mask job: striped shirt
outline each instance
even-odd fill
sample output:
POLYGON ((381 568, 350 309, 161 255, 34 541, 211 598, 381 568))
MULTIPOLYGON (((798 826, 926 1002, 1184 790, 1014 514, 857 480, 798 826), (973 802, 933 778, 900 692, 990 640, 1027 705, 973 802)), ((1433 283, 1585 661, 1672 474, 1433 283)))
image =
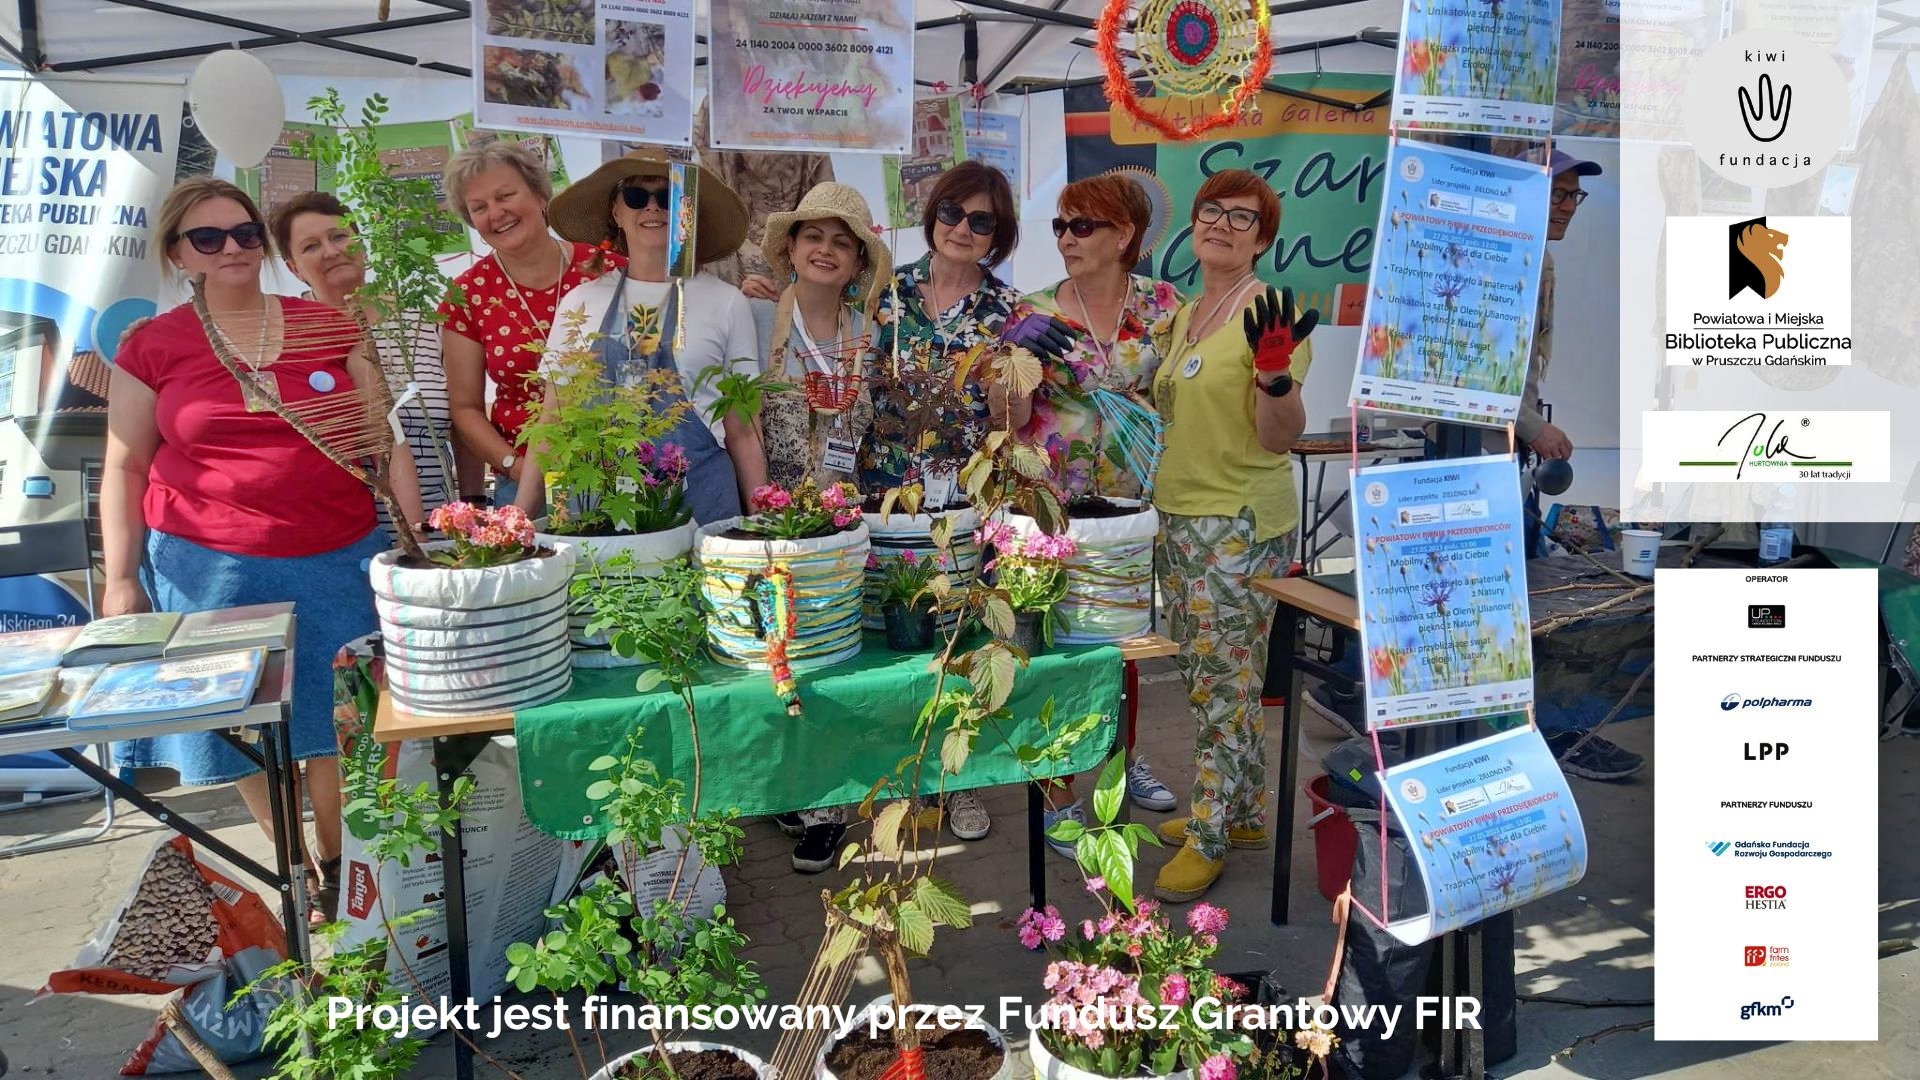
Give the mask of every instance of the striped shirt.
MULTIPOLYGON (((380 362, 396 401, 411 381, 419 393, 401 408, 400 421, 415 463, 423 513, 428 513, 449 501, 452 491, 448 471, 452 466, 451 423, 446 381, 442 361, 438 325, 413 312, 404 312, 372 330, 380 362)), ((389 524, 384 505, 379 508, 382 525, 389 524)))

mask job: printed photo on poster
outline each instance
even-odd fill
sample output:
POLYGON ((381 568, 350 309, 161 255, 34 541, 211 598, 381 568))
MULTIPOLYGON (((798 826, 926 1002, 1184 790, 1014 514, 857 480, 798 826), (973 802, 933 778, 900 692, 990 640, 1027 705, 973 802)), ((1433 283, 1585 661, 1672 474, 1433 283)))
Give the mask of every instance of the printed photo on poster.
POLYGON ((1552 180, 1540 165, 1402 138, 1392 146, 1365 315, 1361 351, 1351 398, 1357 406, 1490 426, 1504 426, 1517 414, 1532 346, 1552 180))
MULTIPOLYGON (((1427 899, 1427 913, 1391 923, 1387 929, 1406 944, 1418 944, 1568 888, 1583 879, 1589 860, 1582 816, 1559 764, 1537 729, 1524 726, 1387 769, 1380 777, 1391 807, 1408 839, 1427 899)), ((1363 829, 1361 843, 1375 842, 1363 829)))
POLYGON ((964 118, 960 100, 954 97, 938 97, 915 102, 911 151, 907 156, 887 158, 884 167, 889 223, 896 228, 918 228, 924 215, 926 200, 940 175, 968 156, 964 118))
POLYGON ((1560 135, 1617 138, 1619 134, 1621 97, 1620 60, 1621 0, 1562 0, 1562 19, 1553 133, 1560 135))
POLYGON ((497 141, 513 142, 530 152, 544 164, 556 190, 563 189, 570 180, 556 139, 550 135, 536 133, 505 131, 478 128, 474 126, 473 117, 470 113, 455 117, 451 122, 456 149, 465 149, 497 141))
MULTIPOLYGON (((431 184, 436 204, 444 204, 446 196, 443 186, 444 171, 455 144, 449 122, 444 121, 382 125, 375 129, 375 142, 381 162, 391 177, 406 180, 424 180, 431 184)), ((444 217, 435 220, 439 241, 433 253, 437 255, 452 254, 470 250, 468 231, 458 220, 444 217)))
POLYGON ((1352 476, 1358 609, 1366 678, 1365 708, 1369 731, 1519 712, 1533 699, 1533 667, 1519 475, 1515 457, 1503 456, 1408 462, 1359 470, 1352 476))
POLYGON ((699 170, 686 164, 672 162, 669 166, 669 205, 672 210, 666 262, 668 276, 678 278, 691 277, 698 271, 693 259, 696 248, 697 207, 699 170))
POLYGON ((235 183, 253 197, 263 214, 270 216, 277 205, 308 191, 332 191, 334 184, 331 172, 309 158, 301 156, 296 149, 302 143, 318 134, 331 133, 326 126, 300 123, 283 124, 281 136, 258 167, 236 170, 235 183))
POLYGON ((1547 133, 1554 123, 1560 40, 1561 0, 1513 0, 1504 4, 1481 3, 1476 0, 1408 0, 1403 16, 1393 109, 1401 126, 1481 133, 1547 133))
POLYGON ((710 95, 711 146, 721 149, 908 154, 913 117, 914 0, 781 0, 770 8, 764 0, 711 0, 710 95))
POLYGON ((997 168, 1006 175, 1016 198, 1020 198, 1023 191, 1021 178, 1022 132, 1021 116, 1016 113, 990 112, 968 108, 964 113, 964 138, 967 158, 997 168))
POLYGON ((472 20, 476 71, 474 125, 484 128, 627 140, 686 147, 691 143, 694 54, 694 9, 690 0, 475 0, 472 20))

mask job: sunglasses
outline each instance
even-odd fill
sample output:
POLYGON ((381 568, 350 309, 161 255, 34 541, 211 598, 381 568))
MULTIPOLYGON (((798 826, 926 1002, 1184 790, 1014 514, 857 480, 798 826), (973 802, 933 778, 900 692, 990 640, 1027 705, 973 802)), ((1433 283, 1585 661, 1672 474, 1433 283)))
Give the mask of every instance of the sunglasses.
POLYGON ((1241 208, 1228 209, 1220 204, 1210 201, 1201 204, 1196 210, 1195 215, 1196 220, 1204 224, 1215 224, 1225 215, 1231 230, 1238 232, 1246 232, 1254 229, 1260 220, 1257 212, 1249 209, 1241 208))
POLYGON ((203 227, 186 230, 178 235, 177 239, 186 239, 197 252, 206 255, 216 255, 223 251, 229 238, 236 242, 242 250, 256 250, 263 246, 266 233, 265 225, 249 221, 231 228, 203 227))
POLYGON ((636 185, 621 187, 621 197, 625 206, 632 210, 643 210, 651 203, 664 211, 670 207, 670 188, 664 187, 650 191, 636 185))
POLYGON ((950 227, 959 225, 964 219, 972 233, 981 236, 990 236, 996 229, 998 220, 997 215, 987 211, 966 212, 958 203, 951 200, 941 200, 935 208, 936 219, 942 224, 950 227))
POLYGON ((1077 238, 1087 238, 1098 230, 1113 227, 1113 223, 1084 217, 1077 217, 1070 220, 1057 217, 1052 220, 1052 230, 1057 239, 1069 231, 1077 238))
POLYGON ((1552 193, 1551 200, 1553 205, 1558 206, 1570 200, 1572 206, 1577 207, 1583 203, 1591 192, 1580 189, 1554 189, 1552 193))

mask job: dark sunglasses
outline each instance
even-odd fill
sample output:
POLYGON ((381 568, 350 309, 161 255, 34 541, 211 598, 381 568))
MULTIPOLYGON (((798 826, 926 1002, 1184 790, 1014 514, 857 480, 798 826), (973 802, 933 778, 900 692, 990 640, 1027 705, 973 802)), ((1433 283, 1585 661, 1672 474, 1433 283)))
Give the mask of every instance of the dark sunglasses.
POLYGON ((1564 204, 1571 200, 1571 206, 1577 207, 1583 203, 1591 193, 1581 189, 1553 189, 1551 197, 1552 205, 1559 206, 1564 204))
POLYGON ((621 187, 621 198, 626 207, 633 210, 643 210, 651 203, 664 211, 668 209, 670 204, 670 188, 664 187, 650 191, 635 184, 621 187))
POLYGON ((195 250, 204 255, 216 255, 225 249, 228 238, 232 239, 244 250, 256 250, 263 246, 266 233, 265 225, 249 221, 227 229, 209 226, 186 230, 177 237, 187 240, 195 250))
POLYGON ((1070 220, 1057 217, 1052 220, 1052 230, 1057 239, 1070 230, 1076 238, 1087 238, 1098 230, 1113 227, 1111 222, 1081 217, 1077 217, 1070 220))
POLYGON ((950 227, 958 225, 964 220, 975 235, 990 236, 997 227, 997 215, 987 211, 966 212, 958 203, 951 200, 941 200, 935 208, 936 219, 942 224, 950 227))

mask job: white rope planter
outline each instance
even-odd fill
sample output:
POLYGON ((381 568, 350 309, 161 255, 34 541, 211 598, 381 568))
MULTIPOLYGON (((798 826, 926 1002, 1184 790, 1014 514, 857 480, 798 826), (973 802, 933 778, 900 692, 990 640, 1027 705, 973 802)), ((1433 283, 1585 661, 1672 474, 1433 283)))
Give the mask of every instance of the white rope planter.
MULTIPOLYGON (((1160 525, 1156 510, 1139 500, 1108 498, 1109 502, 1142 510, 1123 517, 1071 519, 1065 532, 1078 543, 1079 552, 1065 563, 1069 585, 1066 597, 1053 608, 1057 643, 1088 644, 1125 640, 1146 633, 1150 627, 1154 566, 1154 546, 1160 525)), ((1040 532, 1033 519, 1010 514, 1007 522, 1019 534, 1040 532)))

